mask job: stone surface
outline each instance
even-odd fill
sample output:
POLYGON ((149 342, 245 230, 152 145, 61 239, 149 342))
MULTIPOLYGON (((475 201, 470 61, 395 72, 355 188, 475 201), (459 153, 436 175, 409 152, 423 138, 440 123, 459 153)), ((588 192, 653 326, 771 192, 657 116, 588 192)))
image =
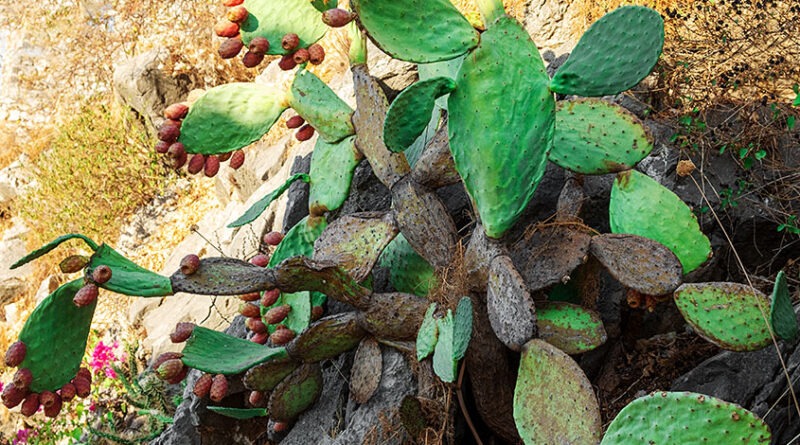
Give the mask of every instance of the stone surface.
POLYGON ((574 3, 567 0, 534 0, 528 4, 524 21, 525 28, 539 48, 541 52, 548 50, 552 51, 556 54, 571 51, 579 39, 579 35, 574 35, 572 30, 576 28, 577 20, 582 19, 570 4, 574 3))
POLYGON ((33 271, 32 265, 28 264, 19 268, 11 270, 10 266, 29 252, 24 241, 29 230, 19 218, 12 219, 12 226, 3 233, 0 242, 0 283, 0 307, 13 302, 22 295, 29 285, 29 278, 33 271))

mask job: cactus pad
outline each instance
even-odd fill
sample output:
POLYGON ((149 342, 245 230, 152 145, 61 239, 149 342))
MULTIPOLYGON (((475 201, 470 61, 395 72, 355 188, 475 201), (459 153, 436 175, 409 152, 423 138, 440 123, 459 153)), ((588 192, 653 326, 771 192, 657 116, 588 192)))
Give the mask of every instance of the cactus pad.
POLYGON ((422 321, 428 301, 415 295, 402 293, 381 293, 371 295, 369 307, 357 313, 357 319, 360 326, 378 338, 390 340, 411 340, 415 338, 422 321))
POLYGON ((170 278, 174 292, 184 292, 203 295, 238 295, 260 291, 264 289, 274 287, 274 275, 269 271, 245 261, 233 258, 214 257, 201 259, 197 272, 190 275, 184 275, 179 268, 170 278))
POLYGON ((381 254, 379 265, 389 270, 389 281, 397 291, 414 294, 420 296, 426 296, 431 289, 436 285, 437 281, 434 269, 427 261, 414 251, 401 232, 388 245, 381 254))
POLYGON ((437 320, 438 328, 438 339, 435 346, 433 356, 433 368, 436 375, 444 382, 454 382, 456 378, 458 361, 454 359, 454 323, 452 311, 448 310, 445 316, 437 320))
POLYGON ((767 311, 770 303, 765 295, 751 287, 736 283, 687 283, 678 288, 674 294, 676 305, 686 320, 700 336, 725 349, 736 351, 749 351, 761 349, 772 341, 767 323, 767 311))
POLYGON ((586 309, 581 306, 560 302, 541 303, 537 308, 537 324, 540 338, 568 354, 577 354, 591 350, 605 343, 607 335, 602 322, 598 313, 586 309))
POLYGON ((791 300, 784 271, 780 271, 777 276, 771 296, 770 313, 770 318, 773 330, 777 336, 785 340, 792 341, 797 338, 799 329, 797 317, 793 309, 791 300))
POLYGON ((12 265, 9 269, 14 269, 22 266, 49 253, 63 243, 72 239, 81 239, 93 250, 97 250, 98 246, 92 239, 80 234, 69 234, 60 236, 43 246, 29 253, 12 265))
POLYGON ((271 348, 196 325, 184 348, 182 360, 185 365, 208 373, 215 374, 233 375, 244 372, 254 366, 270 360, 285 358, 287 353, 284 347, 271 348), (236 351, 236 354, 231 354, 231 351, 236 351))
POLYGON ((314 74, 306 70, 299 70, 294 79, 289 97, 289 105, 312 126, 325 141, 332 144, 354 134, 351 118, 353 110, 326 84, 314 74))
POLYGON ((179 142, 183 143, 188 153, 217 154, 231 152, 244 147, 258 140, 267 133, 287 107, 286 93, 274 87, 251 83, 232 83, 211 88, 192 105, 180 128, 179 142))
POLYGON ((591 235, 580 228, 575 228, 569 225, 556 225, 537 227, 530 235, 526 236, 512 247, 511 254, 529 290, 533 292, 561 282, 571 274, 573 270, 582 264, 589 251, 591 240, 591 235))
POLYGON ((684 275, 697 268, 711 256, 710 240, 703 234, 696 219, 691 210, 677 195, 646 175, 634 170, 618 173, 612 188, 609 209, 610 228, 613 233, 629 233, 652 239, 664 245, 674 252, 682 264, 684 275))
POLYGON ((520 435, 526 445, 551 444, 598 444, 602 430, 599 405, 590 382, 576 362, 564 352, 542 340, 534 339, 523 346, 516 387, 514 393, 514 418, 520 435))
POLYGON ((314 43, 323 37, 328 28, 321 20, 321 13, 311 2, 304 0, 245 0, 244 5, 249 13, 248 18, 240 25, 240 33, 246 47, 254 37, 265 37, 270 43, 267 54, 277 55, 286 53, 280 43, 283 36, 290 32, 298 35, 300 42, 298 46, 304 48, 314 43))
POLYGON ((353 359, 353 365, 351 369, 350 388, 350 397, 355 403, 362 404, 366 403, 372 396, 378 388, 380 383, 382 371, 382 358, 380 346, 374 338, 370 337, 366 337, 361 342, 357 350, 353 359))
POLYGON ((559 102, 556 112, 555 131, 553 148, 549 155, 549 160, 562 167, 577 173, 588 174, 603 174, 622 171, 632 168, 653 150, 652 135, 645 129, 634 115, 621 107, 596 99, 559 102))
POLYGON ((355 146, 355 136, 350 136, 334 144, 329 144, 322 138, 318 138, 312 154, 309 176, 312 177, 309 192, 309 213, 318 216, 330 211, 337 210, 345 201, 349 195, 350 187, 355 169, 363 157, 355 146))
POLYGON ((323 292, 340 301, 352 305, 357 308, 365 307, 371 290, 361 285, 350 277, 343 269, 337 266, 309 259, 303 256, 298 256, 283 261, 274 269, 277 286, 287 292, 295 292, 306 290, 312 290, 312 305, 321 305, 324 301, 318 293, 323 292))
POLYGON ((448 98, 449 116, 448 128, 451 149, 457 170, 463 179, 468 193, 474 202, 487 235, 493 238, 501 237, 519 218, 529 202, 544 172, 554 130, 555 102, 547 85, 549 80, 537 48, 521 25, 512 18, 503 16, 481 35, 481 43, 464 61, 458 74, 457 87, 448 98))
POLYGON ((436 303, 431 303, 431 304, 426 311, 418 332, 416 340, 416 352, 417 360, 420 361, 426 358, 433 352, 438 340, 438 324, 437 320, 434 316, 437 307, 436 303))
POLYGON ((302 365, 275 387, 271 395, 268 408, 271 418, 280 421, 290 421, 294 419, 311 406, 321 394, 323 381, 320 365, 315 363, 302 365))
POLYGON ((366 333, 358 324, 354 313, 343 313, 324 318, 310 325, 308 329, 290 343, 287 348, 291 357, 306 363, 312 363, 332 358, 357 346, 366 333))
POLYGON ((537 333, 536 309, 532 298, 525 286, 525 282, 516 270, 509 256, 502 255, 496 257, 491 263, 488 280, 487 299, 487 308, 491 325, 498 339, 511 349, 517 351, 537 333))
POLYGON ((569 95, 592 96, 613 95, 633 87, 651 72, 661 52, 664 41, 663 21, 659 13, 649 8, 637 6, 625 6, 617 9, 599 19, 585 32, 565 63, 558 70, 554 76, 550 88, 555 92, 569 95))
POLYGON ((216 406, 207 406, 208 410, 227 417, 239 420, 245 420, 260 417, 265 417, 269 415, 267 409, 263 408, 236 408, 216 406))
POLYGON ((693 444, 700 443, 753 444, 769 444, 771 439, 769 427, 753 413, 737 405, 710 396, 694 393, 656 392, 635 400, 622 409, 609 426, 600 445, 618 445, 638 443, 645 444, 693 444))
POLYGON ((663 295, 671 293, 681 284, 682 272, 682 267, 676 256, 665 246, 653 240, 636 235, 622 234, 603 234, 592 238, 591 247, 591 252, 609 272, 616 279, 626 286, 648 295, 663 295))
POLYGON ((414 83, 405 89, 395 98, 387 112, 383 130, 384 141, 388 149, 394 152, 403 151, 412 145, 428 126, 434 109, 436 99, 451 92, 456 86, 454 79, 446 77, 435 77, 414 83))
POLYGON ((396 2, 389 0, 358 0, 351 3, 358 15, 358 21, 372 41, 383 51, 397 59, 419 63, 427 63, 451 59, 465 53, 478 44, 479 36, 477 32, 449 0, 411 0, 403 2, 396 2))
POLYGON ((242 380, 245 387, 251 390, 258 391, 270 391, 287 376, 300 366, 299 362, 287 357, 270 360, 261 364, 254 366, 247 371, 242 380))
POLYGON ((282 185, 272 192, 260 199, 249 208, 244 214, 228 225, 229 228, 239 227, 250 223, 259 217, 268 207, 272 202, 283 194, 295 181, 300 180, 307 183, 310 182, 310 176, 303 173, 298 173, 289 177, 282 185))
POLYGON ((86 270, 86 276, 91 276, 94 269, 99 266, 105 265, 111 268, 112 274, 110 280, 99 286, 117 293, 130 296, 154 297, 168 296, 174 294, 170 279, 141 267, 129 260, 106 244, 101 244, 91 258, 86 270))

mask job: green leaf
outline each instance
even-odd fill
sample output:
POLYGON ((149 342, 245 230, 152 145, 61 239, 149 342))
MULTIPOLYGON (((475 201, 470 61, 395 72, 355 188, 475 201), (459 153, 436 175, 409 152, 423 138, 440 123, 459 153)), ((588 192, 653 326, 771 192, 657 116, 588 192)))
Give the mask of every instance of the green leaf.
POLYGON ((67 234, 59 237, 39 248, 31 252, 13 264, 9 269, 14 269, 22 266, 45 255, 56 248, 61 244, 72 239, 81 239, 93 250, 97 250, 98 246, 92 239, 80 234, 67 234))
POLYGON ((319 137, 332 144, 338 142, 347 137, 355 134, 351 118, 353 111, 330 87, 314 74, 301 68, 297 73, 292 84, 289 105, 312 126, 319 133, 319 137))
POLYGON ((196 325, 184 348, 182 360, 185 365, 207 373, 229 375, 241 373, 256 365, 263 363, 269 360, 287 357, 285 347, 271 348, 196 325), (237 352, 233 355, 231 351, 237 352))
POLYGON ((90 259, 86 272, 87 276, 91 276, 94 269, 102 264, 111 268, 112 273, 111 280, 98 286, 117 293, 130 296, 151 297, 157 297, 174 295, 170 279, 137 265, 106 244, 101 244, 90 259))
POLYGON ((784 271, 780 271, 776 278, 771 298, 770 320, 775 334, 781 338, 788 341, 794 341, 797 337, 800 330, 795 312, 794 312, 784 271))
POLYGON ((228 225, 229 228, 233 228, 242 226, 251 223, 261 215, 273 201, 282 195, 295 181, 300 180, 307 183, 311 180, 308 174, 298 173, 293 175, 283 184, 277 189, 262 198, 255 203, 241 216, 236 220, 228 225))

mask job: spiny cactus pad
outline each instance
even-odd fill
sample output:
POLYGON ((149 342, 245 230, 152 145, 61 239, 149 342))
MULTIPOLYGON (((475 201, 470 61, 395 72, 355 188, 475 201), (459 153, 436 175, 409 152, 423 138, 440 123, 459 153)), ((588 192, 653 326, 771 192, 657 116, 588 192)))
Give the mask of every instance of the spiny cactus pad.
POLYGON ((565 63, 558 70, 554 76, 550 86, 553 91, 564 94, 591 97, 617 94, 634 86, 651 72, 661 52, 664 40, 663 21, 659 13, 649 8, 637 6, 625 6, 617 9, 599 19, 585 32, 565 63))
POLYGON ((771 433, 765 422, 749 411, 739 406, 707 395, 685 392, 656 392, 635 400, 622 409, 609 426, 600 445, 624 445, 636 443, 649 444, 695 444, 699 443, 754 444, 770 444, 771 433))
POLYGON ((542 340, 534 339, 523 346, 516 387, 514 393, 514 418, 520 435, 526 445, 553 444, 598 444, 602 430, 599 405, 590 382, 576 362, 564 352, 542 340))
POLYGON ((768 316, 769 300, 763 293, 748 286, 737 283, 713 282, 715 283, 685 283, 674 292, 675 303, 684 317, 699 335, 723 348, 735 351, 749 351, 761 349, 772 341, 768 327, 768 316))
MULTIPOLYGON (((421 81, 437 77, 445 77, 456 80, 457 76, 466 54, 449 60, 431 63, 417 64, 419 79, 421 81)), ((437 107, 447 110, 447 102, 448 96, 446 95, 437 99, 436 102, 437 107)))
POLYGON ((91 323, 96 305, 96 300, 87 306, 77 307, 73 302, 73 297, 83 285, 83 278, 62 285, 40 303, 31 314, 19 335, 19 340, 25 344, 27 350, 24 360, 19 364, 18 369, 30 369, 33 379, 29 387, 32 392, 55 391, 71 380, 76 375, 85 351, 91 323))
POLYGON ((358 0, 351 3, 358 15, 358 20, 371 40, 383 51, 397 59, 419 63, 427 63, 451 59, 463 54, 478 44, 479 34, 449 0, 411 0, 403 2, 397 2, 389 0, 358 0))
POLYGON ((298 173, 289 177, 282 185, 253 204, 244 214, 228 225, 229 228, 236 228, 251 223, 263 213, 273 201, 282 195, 297 179, 307 183, 310 182, 310 175, 303 173, 298 173))
POLYGON ((267 54, 278 55, 288 53, 282 47, 280 43, 283 36, 289 33, 297 34, 300 41, 298 46, 304 49, 323 37, 328 28, 321 20, 321 13, 311 2, 304 0, 245 0, 244 5, 249 13, 248 17, 240 26, 240 31, 243 43, 247 46, 254 37, 265 37, 270 43, 267 54))
POLYGON ((359 404, 367 403, 378 388, 380 383, 382 371, 382 358, 380 345, 374 337, 366 337, 361 341, 353 359, 353 365, 351 369, 350 386, 350 396, 353 401, 359 404))
POLYGON ((599 260, 612 276, 626 286, 648 295, 665 295, 671 293, 681 284, 682 272, 682 267, 675 254, 665 246, 653 240, 636 235, 624 234, 602 234, 592 238, 590 250, 593 256, 599 260))
POLYGON ((87 276, 91 276, 94 269, 102 265, 110 267, 112 274, 111 279, 99 286, 120 294, 131 296, 152 297, 170 296, 174 293, 170 279, 141 267, 129 260, 106 244, 101 244, 92 256, 86 270, 87 276))
POLYGON ((529 290, 533 292, 561 282, 571 274, 573 270, 583 263, 589 251, 592 236, 580 226, 557 224, 529 228, 525 237, 511 247, 511 255, 529 290))
POLYGON ((796 315, 793 308, 784 271, 780 271, 777 276, 771 296, 770 311, 770 318, 773 330, 777 336, 788 341, 792 341, 797 338, 799 329, 796 315))
POLYGON ((501 342, 511 349, 517 351, 530 339, 535 336, 537 331, 536 310, 533 300, 525 285, 524 280, 516 270, 509 256, 502 255, 494 258, 491 262, 489 273, 487 295, 487 308, 490 322, 495 334, 501 342))
POLYGON ((436 99, 451 92, 456 86, 455 81, 447 77, 435 77, 430 79, 419 81, 404 89, 393 101, 387 113, 384 123, 384 141, 388 149, 394 152, 403 151, 412 145, 427 127, 432 115, 436 99))
POLYGON ((437 318, 434 317, 437 305, 436 303, 431 303, 426 312, 416 338, 416 350, 417 360, 420 361, 426 358, 433 352, 438 340, 438 325, 437 318))
POLYGON ((208 410, 227 417, 239 420, 245 420, 260 417, 265 417, 269 415, 267 409, 263 408, 236 408, 216 406, 207 406, 208 410))
POLYGON ((323 381, 319 363, 302 365, 275 387, 271 395, 268 408, 271 418, 278 421, 290 421, 294 419, 313 404, 321 394, 323 381))
POLYGON ((596 99, 579 100, 559 102, 556 112, 555 131, 553 148, 549 154, 549 160, 562 167, 577 173, 588 174, 603 174, 628 170, 650 153, 653 148, 652 136, 632 113, 616 105, 596 99))
POLYGON ((254 366, 247 371, 243 378, 243 383, 246 388, 256 391, 270 391, 287 376, 300 366, 300 362, 285 356, 284 358, 272 359, 264 363, 254 366))
POLYGON ((355 347, 367 333, 358 325, 356 314, 351 312, 325 317, 314 323, 298 337, 287 346, 290 356, 306 363, 312 363, 332 358, 355 347))
POLYGON ((29 253, 12 265, 9 269, 14 269, 22 266, 49 253, 63 243, 72 239, 81 239, 93 250, 97 250, 98 246, 92 239, 80 234, 69 234, 60 236, 43 246, 29 253))
POLYGON ((458 362, 454 358, 454 323, 452 311, 448 310, 445 316, 437 320, 438 328, 438 339, 434 349, 433 358, 433 369, 437 376, 444 382, 454 382, 457 375, 457 368, 458 362))
POLYGON ((537 318, 538 330, 540 338, 568 354, 577 354, 591 350, 605 343, 607 335, 599 314, 593 311, 586 309, 581 306, 562 302, 550 302, 537 305, 537 318))
POLYGON ((397 291, 411 293, 420 296, 426 296, 431 289, 436 285, 437 281, 434 269, 427 261, 415 252, 401 232, 384 250, 381 255, 379 265, 388 269, 390 282, 397 291))
POLYGON ((498 239, 518 220, 531 198, 544 172, 554 130, 555 101, 547 85, 549 80, 537 48, 521 25, 512 18, 507 16, 501 18, 481 35, 481 43, 464 61, 459 72, 456 89, 449 95, 448 104, 450 113, 448 127, 451 149, 457 170, 463 178, 467 191, 474 202, 487 235, 498 239))
POLYGON ((170 278, 174 291, 205 295, 240 295, 259 291, 274 285, 274 277, 269 271, 245 261, 233 258, 218 257, 200 259, 200 264, 195 272, 187 276, 179 268, 170 278))
POLYGON ((232 375, 244 372, 256 365, 272 360, 286 357, 287 353, 284 347, 270 348, 197 325, 193 331, 184 348, 182 360, 185 365, 208 373, 215 374, 232 375), (236 351, 235 355, 230 353, 236 351))
POLYGON ((411 340, 415 338, 429 301, 412 294, 398 293, 371 294, 369 306, 356 314, 360 326, 378 338, 392 340, 411 340))
POLYGON ((351 136, 333 144, 328 143, 322 138, 318 138, 314 149, 312 153, 310 170, 309 175, 311 179, 309 194, 309 210, 312 215, 318 216, 330 211, 336 210, 342 205, 349 195, 350 187, 355 169, 358 165, 363 156, 355 147, 355 136, 351 136))
POLYGON ((696 218, 689 207, 674 193, 646 175, 634 170, 619 173, 612 187, 609 208, 610 227, 613 233, 629 233, 652 239, 664 245, 674 252, 682 264, 684 274, 696 269, 711 256, 710 240, 702 233, 696 218))
POLYGON ((304 69, 298 71, 292 84, 289 105, 312 126, 327 143, 335 143, 355 133, 351 120, 353 110, 325 83, 314 74, 304 69))
POLYGON ((251 83, 230 83, 209 89, 192 105, 180 128, 179 142, 183 143, 187 153, 198 153, 206 155, 226 153, 240 149, 258 140, 267 133, 287 107, 286 92, 275 87, 251 83))

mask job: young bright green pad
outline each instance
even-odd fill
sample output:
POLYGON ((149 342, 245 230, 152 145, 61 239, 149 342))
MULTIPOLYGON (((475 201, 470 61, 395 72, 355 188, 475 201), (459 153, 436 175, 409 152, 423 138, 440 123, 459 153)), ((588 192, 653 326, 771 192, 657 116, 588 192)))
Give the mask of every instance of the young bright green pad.
POLYGON ((316 5, 306 0, 245 0, 244 5, 249 13, 248 17, 240 26, 240 34, 246 47, 254 37, 265 37, 270 43, 267 54, 278 55, 288 53, 281 47, 281 39, 288 33, 296 33, 300 39, 299 47, 305 48, 314 43, 323 37, 328 28, 321 20, 321 13, 318 9, 319 3, 331 3, 318 0, 316 5))
MULTIPOLYGON (((417 65, 418 70, 419 80, 422 81, 436 77, 445 77, 456 80, 457 76, 466 54, 449 60, 431 63, 419 64, 417 65)), ((447 95, 446 95, 436 99, 436 105, 441 108, 447 110, 447 95)))
POLYGON ((602 322, 598 313, 587 309, 581 306, 562 302, 549 302, 537 305, 537 321, 540 338, 568 354, 577 354, 591 350, 603 344, 608 338, 602 322))
POLYGON ((240 149, 258 140, 267 133, 287 107, 286 93, 273 86, 268 86, 252 83, 232 83, 211 88, 192 105, 180 128, 179 141, 184 144, 188 153, 199 153, 204 155, 225 153, 240 149))
POLYGON ((523 347, 518 376, 514 394, 514 417, 518 432, 526 445, 554 444, 593 445, 600 441, 602 430, 599 405, 590 382, 576 362, 564 352, 542 340, 532 339, 523 347))
POLYGON ((472 332, 473 313, 472 312, 472 303, 469 297, 462 297, 458 303, 454 317, 454 337, 453 358, 457 361, 463 358, 469 345, 472 332))
POLYGON ((516 222, 532 197, 546 167, 547 155, 552 145, 555 117, 555 101, 548 87, 549 78, 537 48, 521 25, 512 18, 507 16, 501 18, 482 34, 480 44, 463 62, 457 80, 457 87, 449 96, 448 104, 450 113, 448 127, 451 149, 457 170, 463 179, 467 190, 476 206, 487 235, 498 239, 516 222))
POLYGON ((244 372, 254 366, 270 360, 283 358, 288 356, 284 347, 271 348, 196 325, 182 352, 183 354, 182 360, 185 365, 207 373, 228 375, 232 375, 244 372), (233 355, 231 351, 237 351, 233 355))
POLYGON ((434 269, 427 261, 415 252, 401 232, 389 244, 383 251, 379 261, 379 265, 389 269, 389 281, 397 291, 414 294, 423 297, 427 295, 437 282, 434 269))
POLYGON ((455 81, 447 77, 435 77, 427 80, 422 80, 411 85, 402 91, 394 100, 390 106, 384 122, 384 141, 388 149, 394 152, 403 151, 413 144, 426 128, 431 118, 436 99, 451 92, 456 86, 455 81))
POLYGON ((244 420, 259 417, 265 417, 269 415, 268 410, 264 408, 235 408, 216 406, 208 406, 207 409, 221 415, 239 420, 244 420))
POLYGON ((736 351, 751 351, 760 349, 772 342, 767 323, 767 313, 769 301, 762 292, 740 283, 710 282, 712 283, 687 283, 680 286, 674 293, 676 305, 686 320, 700 336, 725 349, 736 351))
POLYGON ((554 92, 571 95, 578 95, 587 97, 613 95, 633 87, 651 72, 661 52, 664 41, 663 21, 659 13, 649 8, 638 6, 625 6, 617 9, 599 19, 585 32, 565 63, 558 70, 552 80, 550 87, 554 92))
POLYGON ((433 352, 438 340, 438 323, 434 315, 437 305, 434 301, 428 308, 419 329, 416 340, 416 350, 417 360, 420 361, 426 358, 433 352))
POLYGON ((232 228, 239 227, 251 223, 262 214, 273 201, 281 196, 295 181, 300 180, 307 183, 310 182, 310 175, 302 173, 297 173, 288 178, 282 185, 256 202, 241 216, 227 226, 227 227, 232 228))
POLYGON ((323 381, 319 363, 314 363, 301 366, 275 387, 270 398, 268 408, 271 418, 280 421, 291 421, 312 405, 321 394, 323 381))
POLYGON ((116 251, 106 244, 101 244, 92 256, 86 270, 86 276, 90 277, 94 269, 102 264, 111 268, 112 275, 110 280, 98 286, 117 293, 130 296, 149 297, 155 297, 168 296, 174 294, 170 278, 158 274, 137 265, 116 251))
POLYGON ((318 11, 323 12, 329 9, 337 8, 338 4, 338 0, 312 0, 311 3, 318 11))
POLYGON ((314 149, 312 153, 310 170, 309 175, 311 179, 309 195, 309 212, 314 215, 321 215, 326 212, 336 210, 342 205, 349 195, 350 187, 355 169, 363 157, 355 146, 355 136, 351 136, 333 144, 328 143, 322 138, 318 138, 314 149))
POLYGON ((437 376, 444 382, 454 382, 457 375, 458 360, 454 356, 454 321, 452 311, 448 310, 446 315, 438 320, 438 340, 434 348, 433 361, 433 369, 437 376))
POLYGON ((697 268, 711 256, 710 240, 703 234, 696 219, 691 210, 677 195, 646 175, 634 170, 619 173, 612 187, 609 207, 610 225, 612 233, 629 233, 652 239, 668 247, 679 259, 683 267, 684 275, 697 268))
POLYGON ((780 271, 777 276, 771 296, 770 317, 772 327, 776 335, 785 340, 792 341, 798 336, 798 322, 792 304, 784 271, 780 271))
POLYGON ((302 68, 297 72, 291 88, 289 99, 290 106, 312 126, 327 143, 335 143, 347 137, 355 134, 351 119, 353 111, 336 93, 314 74, 302 68))
POLYGON ((93 240, 81 234, 67 234, 58 237, 45 245, 29 253, 12 265, 9 269, 15 269, 43 256, 50 252, 66 241, 73 239, 81 239, 93 250, 97 250, 98 246, 93 240))
POLYGON ((751 412, 737 405, 706 395, 687 392, 656 392, 635 400, 622 409, 609 426, 600 445, 655 444, 659 445, 712 443, 725 444, 769 444, 771 440, 771 433, 766 423, 751 412))
POLYGON ((36 392, 57 390, 70 381, 76 375, 85 351, 91 323, 96 306, 96 301, 84 307, 77 307, 73 302, 74 296, 83 285, 83 278, 62 285, 40 303, 31 314, 20 333, 19 338, 27 347, 24 361, 17 367, 30 369, 34 379, 30 386, 31 391, 36 392))
POLYGON ((358 16, 358 20, 365 32, 379 48, 394 58, 417 63, 427 63, 451 59, 465 53, 478 44, 479 34, 449 0, 412 0, 401 2, 389 0, 360 0, 351 2, 358 16))
POLYGON ((274 267, 284 260, 296 256, 305 256, 311 258, 313 254, 314 247, 314 243, 327 226, 327 220, 323 217, 311 217, 307 216, 300 221, 288 231, 273 253, 267 267, 274 267))
POLYGON ((549 155, 549 160, 566 169, 583 174, 604 174, 631 169, 653 149, 652 135, 643 127, 636 116, 619 106, 597 99, 558 102, 556 113, 554 143, 549 155))

